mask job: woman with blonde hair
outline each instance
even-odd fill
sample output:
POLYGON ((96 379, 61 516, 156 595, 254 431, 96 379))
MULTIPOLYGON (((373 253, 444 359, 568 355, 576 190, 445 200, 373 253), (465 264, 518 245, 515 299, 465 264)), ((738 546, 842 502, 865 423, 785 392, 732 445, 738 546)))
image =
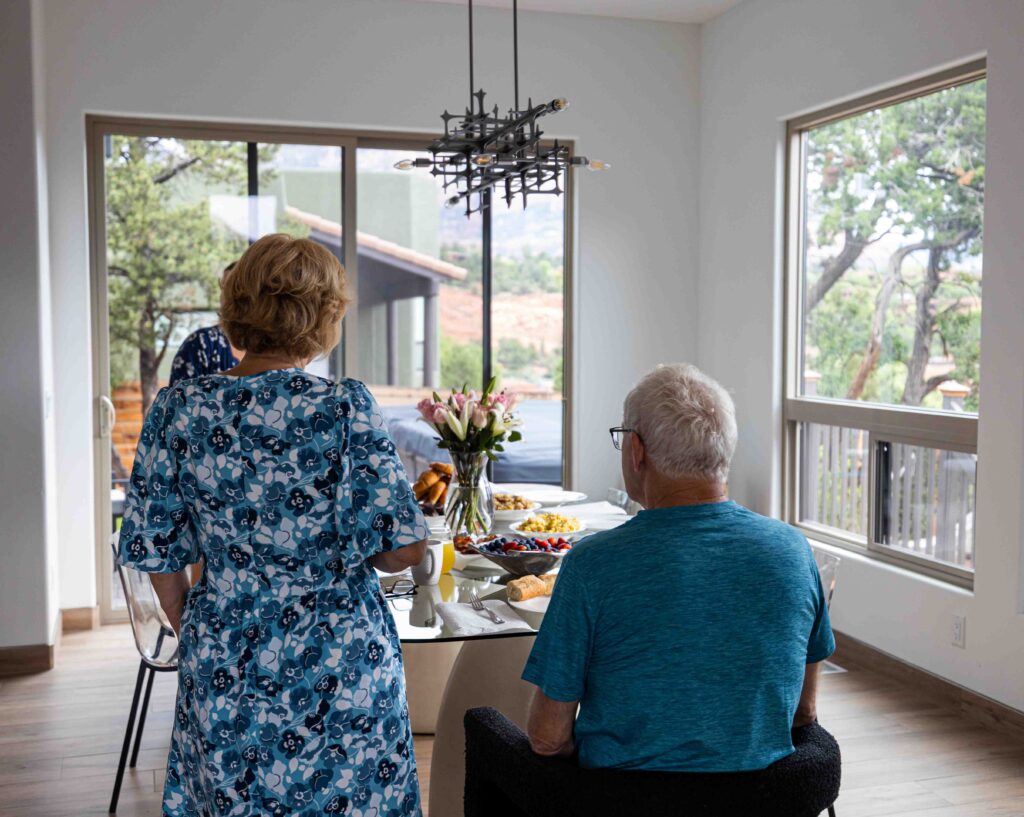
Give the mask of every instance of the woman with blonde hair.
POLYGON ((149 572, 162 605, 180 640, 178 699, 164 792, 164 817, 219 815, 417 815, 421 809, 398 637, 374 568, 393 573, 422 560, 427 530, 378 407, 363 383, 346 379, 338 383, 304 373, 307 362, 337 346, 346 301, 344 271, 331 253, 312 241, 275 234, 256 241, 222 280, 221 327, 245 357, 230 371, 184 380, 160 391, 143 425, 120 535, 119 562, 149 572), (184 568, 202 557, 207 561, 203 580, 190 591, 184 568))

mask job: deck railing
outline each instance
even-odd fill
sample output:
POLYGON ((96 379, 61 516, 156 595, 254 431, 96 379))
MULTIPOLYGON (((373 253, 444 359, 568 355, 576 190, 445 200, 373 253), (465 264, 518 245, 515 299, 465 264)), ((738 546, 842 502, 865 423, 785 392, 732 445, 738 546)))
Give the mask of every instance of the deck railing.
MULTIPOLYGON (((801 519, 833 528, 879 544, 963 567, 973 568, 974 516, 976 488, 976 454, 894 442, 878 441, 876 530, 869 531, 870 450, 867 430, 806 422, 801 428, 801 519)), ((944 393, 944 409, 963 410, 961 396, 950 387, 951 396, 944 393)))

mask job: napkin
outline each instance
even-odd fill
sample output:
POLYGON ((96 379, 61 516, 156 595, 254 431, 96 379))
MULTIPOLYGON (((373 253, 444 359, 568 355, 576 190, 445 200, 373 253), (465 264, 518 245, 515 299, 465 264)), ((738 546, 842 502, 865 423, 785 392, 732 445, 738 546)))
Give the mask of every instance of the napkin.
POLYGON ((500 600, 483 600, 483 604, 506 623, 496 624, 482 611, 475 611, 469 603, 446 602, 437 605, 436 611, 456 636, 477 636, 512 631, 533 631, 532 627, 516 613, 514 609, 500 600))

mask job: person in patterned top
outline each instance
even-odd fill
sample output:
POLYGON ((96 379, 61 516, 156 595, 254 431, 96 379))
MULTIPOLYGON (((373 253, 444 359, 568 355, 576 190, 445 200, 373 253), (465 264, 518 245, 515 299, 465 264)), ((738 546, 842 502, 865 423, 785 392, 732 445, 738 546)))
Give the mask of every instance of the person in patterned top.
MULTIPOLYGON (((208 374, 213 374, 225 371, 238 365, 241 355, 231 344, 219 325, 201 328, 188 335, 179 348, 172 362, 169 381, 169 385, 173 386, 180 381, 208 374)), ((237 262, 233 262, 224 269, 224 275, 231 271, 237 262)))
POLYGON ((308 361, 337 345, 345 304, 344 273, 334 256, 315 242, 276 234, 257 240, 224 279, 221 324, 232 344, 245 351, 241 363, 226 372, 185 379, 160 391, 144 422, 120 532, 118 561, 148 573, 179 642, 179 683, 163 798, 162 817, 309 817, 335 814, 350 817, 414 817, 422 814, 399 639, 375 569, 395 573, 423 560, 428 531, 381 411, 365 385, 349 378, 336 382, 303 372, 308 361), (203 555, 207 563, 202 581, 191 589, 183 569, 203 555))

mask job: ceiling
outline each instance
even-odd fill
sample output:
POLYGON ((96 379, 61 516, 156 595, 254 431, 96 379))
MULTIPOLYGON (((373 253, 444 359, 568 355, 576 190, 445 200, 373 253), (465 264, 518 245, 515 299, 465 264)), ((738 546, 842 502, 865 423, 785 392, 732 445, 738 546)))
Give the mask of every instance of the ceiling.
MULTIPOLYGON (((541 11, 563 13, 690 23, 703 23, 738 4, 742 0, 520 0, 519 9, 525 11, 541 11)), ((475 5, 512 9, 512 0, 475 0, 475 5)), ((421 0, 425 2, 439 2, 466 6, 466 0, 421 0)))

